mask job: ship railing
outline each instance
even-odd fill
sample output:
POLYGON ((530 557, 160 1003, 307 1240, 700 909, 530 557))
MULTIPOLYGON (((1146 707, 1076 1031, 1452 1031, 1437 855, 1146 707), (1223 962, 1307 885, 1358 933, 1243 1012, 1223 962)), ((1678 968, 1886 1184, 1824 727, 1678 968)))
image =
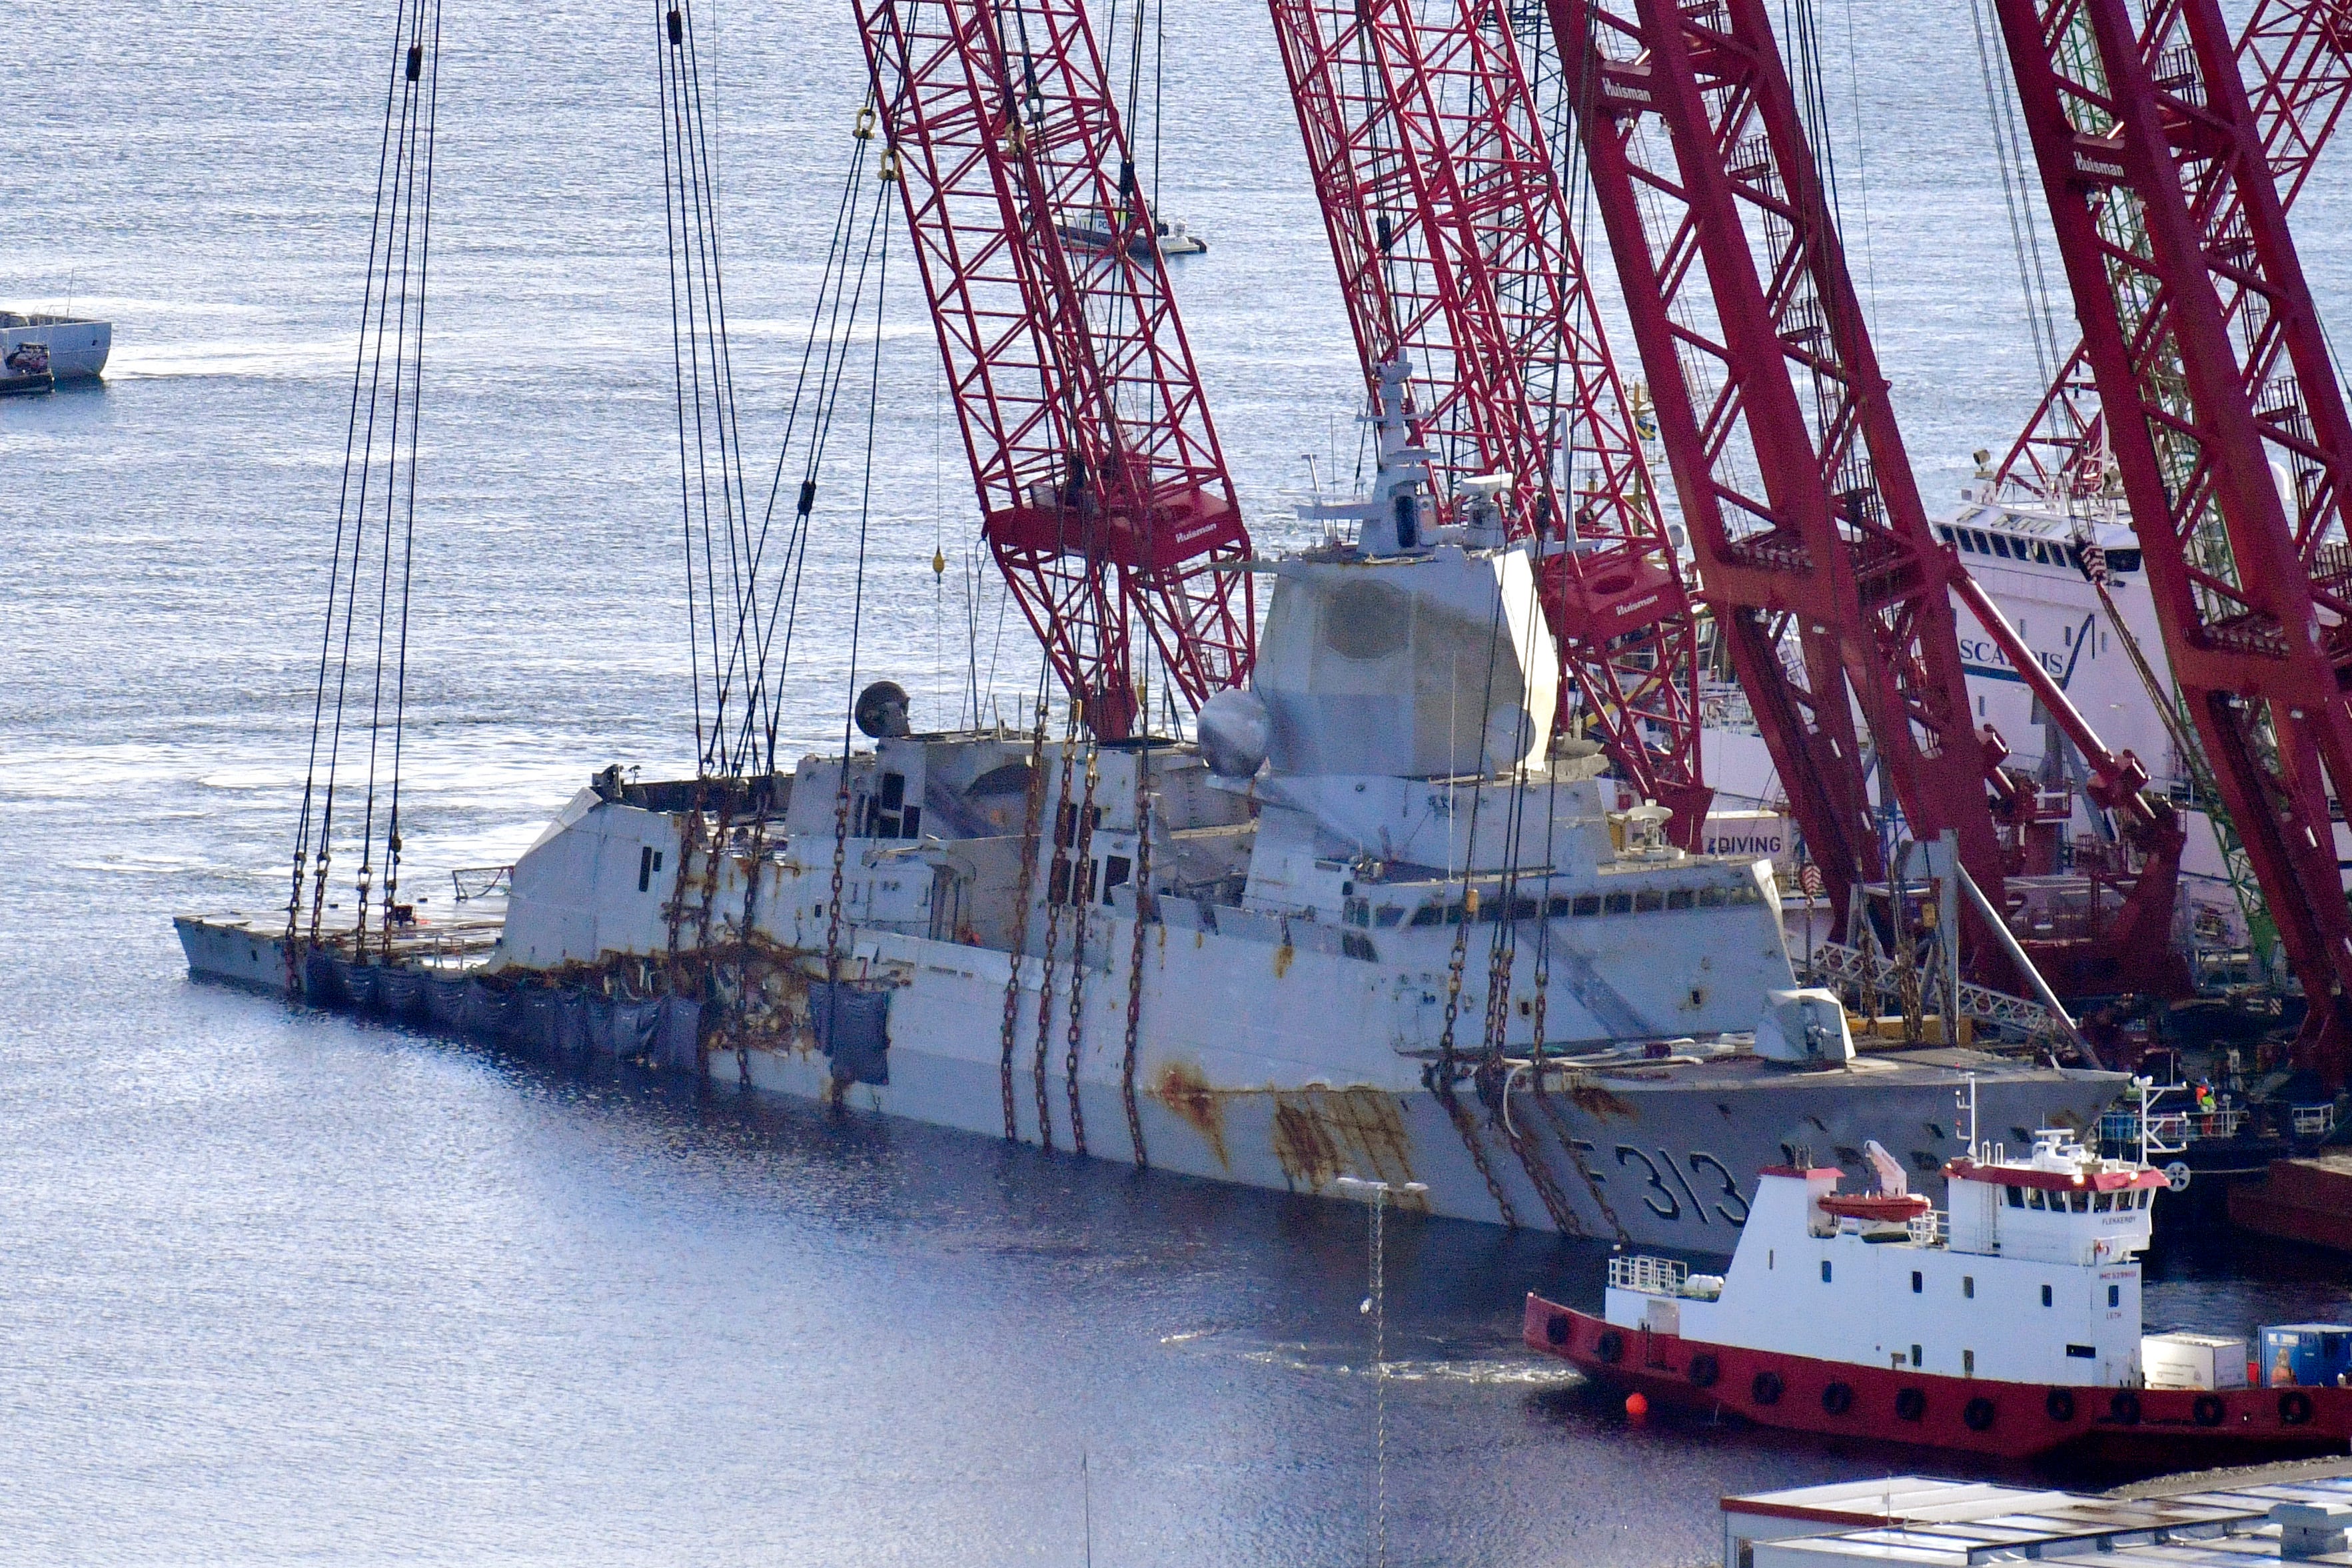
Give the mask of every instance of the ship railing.
MULTIPOLYGON (((1903 977, 1894 958, 1841 944, 1816 942, 1807 969, 1808 982, 1835 989, 1867 990, 1885 995, 1898 994, 1903 977)), ((1983 1024, 2012 1028, 2032 1037, 2058 1034, 2056 1019, 2040 1003, 1989 988, 1964 982, 1958 988, 1958 1015, 1983 1024)))
MULTIPOLYGON (((2204 1111, 2186 1110, 2151 1113, 2145 1118, 2150 1154, 2179 1154, 2193 1141, 2238 1137, 2249 1116, 2243 1107, 2204 1111)), ((2097 1132, 2103 1145, 2134 1150, 2140 1145, 2142 1117, 2137 1111, 2125 1110, 2104 1113, 2097 1132)), ((2320 1135, 2332 1127, 2333 1106, 2295 1107, 2297 1135, 2320 1135), (2328 1121, 2310 1134, 2303 1134, 2303 1112, 2325 1112, 2328 1121)))
POLYGON ((1687 1263, 1656 1257, 1618 1255, 1610 1259, 1609 1286, 1652 1295, 1675 1296, 1681 1294, 1689 1274, 1687 1263))
POLYGON ((509 866, 454 868, 451 873, 456 901, 460 904, 508 894, 510 891, 513 867, 509 866))
POLYGON ((2336 1106, 2331 1103, 2314 1104, 2298 1104, 2291 1107, 2293 1134, 2298 1138, 2313 1138, 2325 1137, 2333 1132, 2336 1123, 2336 1106))
POLYGON ((1913 1217, 1907 1221, 1908 1239, 1911 1243, 1921 1246, 1941 1246, 1947 1240, 1946 1216, 1942 1210, 1930 1209, 1924 1213, 1913 1217))

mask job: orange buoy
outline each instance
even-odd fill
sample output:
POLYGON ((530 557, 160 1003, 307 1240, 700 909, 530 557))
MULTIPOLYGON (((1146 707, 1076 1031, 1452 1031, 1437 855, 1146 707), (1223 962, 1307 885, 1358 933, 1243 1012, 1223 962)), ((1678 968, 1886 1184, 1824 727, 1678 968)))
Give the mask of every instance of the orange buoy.
POLYGON ((1643 1394, 1636 1390, 1627 1396, 1624 1402, 1625 1414, 1629 1419, 1637 1422, 1644 1419, 1649 1410, 1649 1403, 1643 1394))

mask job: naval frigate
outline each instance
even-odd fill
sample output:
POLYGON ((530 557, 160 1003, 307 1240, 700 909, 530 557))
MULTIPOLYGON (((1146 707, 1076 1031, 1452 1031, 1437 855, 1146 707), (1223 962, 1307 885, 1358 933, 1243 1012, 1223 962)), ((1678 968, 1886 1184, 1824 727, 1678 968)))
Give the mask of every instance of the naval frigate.
POLYGON ((883 682, 860 695, 856 720, 871 742, 768 776, 635 783, 614 766, 580 790, 514 865, 504 920, 476 934, 289 940, 261 921, 190 916, 178 922, 192 969, 482 1032, 645 1054, 724 1084, 1209 1179, 1334 1197, 1343 1177, 1383 1182, 1425 1213, 1717 1254, 1733 1249, 1761 1169, 1811 1159, 1860 1165, 1868 1138, 1892 1143, 1930 1190, 1961 1146, 1954 1098, 1970 1079, 1987 1126, 2087 1126, 2123 1079, 1961 1050, 1857 1053, 1837 998, 1797 984, 1769 861, 1686 852, 1666 841, 1664 810, 1630 797, 1590 745, 1554 741, 1559 662, 1538 604, 1533 550, 1464 525, 1402 538, 1375 504, 1356 538, 1248 565, 1274 582, 1251 687, 1211 699, 1191 741, 1047 739, 1045 727, 911 734, 901 692, 883 682))

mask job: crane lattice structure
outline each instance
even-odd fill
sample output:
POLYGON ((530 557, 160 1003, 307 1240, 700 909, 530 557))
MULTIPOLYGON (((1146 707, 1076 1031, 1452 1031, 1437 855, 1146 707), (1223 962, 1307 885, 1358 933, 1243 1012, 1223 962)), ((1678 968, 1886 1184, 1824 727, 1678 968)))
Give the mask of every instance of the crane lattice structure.
POLYGON ((1155 227, 1081 0, 856 0, 871 82, 979 495, 984 538, 1064 686, 1097 737, 1123 738, 1139 724, 1142 647, 1155 646, 1174 685, 1192 706, 1245 679, 1254 655, 1254 621, 1248 537, 1169 286, 1155 227))
MULTIPOLYGON (((1869 796, 1856 715, 1914 838, 1955 835, 1960 862, 1995 911, 2001 911, 2007 858, 1986 786, 2005 798, 1999 736, 1971 727, 1954 610, 1967 575, 1925 516, 1799 106, 1761 0, 1547 0, 1564 80, 1708 600, 1800 823, 1843 922, 1851 888, 1883 876, 1885 860, 1869 796)), ((2116 916, 2086 934, 2023 945, 2061 994, 2162 988, 2181 831, 2169 809, 2146 796, 2137 760, 2105 752, 2029 655, 2012 661, 2101 772, 2100 793, 2121 808, 2146 860, 2116 916)), ((1979 972, 2004 970, 1979 947, 1979 972)))
POLYGON ((2352 785, 2352 549, 2346 535, 2346 483, 2352 478, 2352 425, 2287 224, 2273 149, 2243 80, 2232 38, 2214 0, 1998 0, 1996 7, 2107 426, 2105 439, 2130 507, 2173 676, 2310 1008, 2297 1042, 2298 1059, 2340 1084, 2352 1047, 2352 919, 2344 894, 2330 802, 2352 785))

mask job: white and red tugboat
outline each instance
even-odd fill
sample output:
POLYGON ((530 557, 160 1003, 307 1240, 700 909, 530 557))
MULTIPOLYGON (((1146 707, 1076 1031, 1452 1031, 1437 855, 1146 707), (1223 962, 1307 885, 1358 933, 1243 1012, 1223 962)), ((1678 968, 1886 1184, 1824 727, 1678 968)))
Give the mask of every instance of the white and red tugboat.
POLYGON ((2043 1130, 2021 1159, 1969 1140, 1970 1153, 1946 1165, 1948 1213, 1907 1190, 1901 1165, 1871 1144, 1880 1190, 1841 1194, 1839 1170, 1798 1165, 1764 1169, 1734 1258, 1725 1276, 1691 1274, 1684 1263, 1643 1255, 1612 1257, 1602 1318, 1528 1296, 1523 1322, 1527 1343, 1654 1402, 1736 1413, 1761 1425, 2023 1458, 2074 1445, 2144 1449, 2151 1446, 2336 1448, 2352 1437, 2352 1386, 2248 1386, 2245 1341, 2203 1334, 2142 1334, 2140 1251, 2149 1243, 2151 1199, 2168 1178, 2143 1161, 2102 1159, 2063 1131, 2043 1130))

